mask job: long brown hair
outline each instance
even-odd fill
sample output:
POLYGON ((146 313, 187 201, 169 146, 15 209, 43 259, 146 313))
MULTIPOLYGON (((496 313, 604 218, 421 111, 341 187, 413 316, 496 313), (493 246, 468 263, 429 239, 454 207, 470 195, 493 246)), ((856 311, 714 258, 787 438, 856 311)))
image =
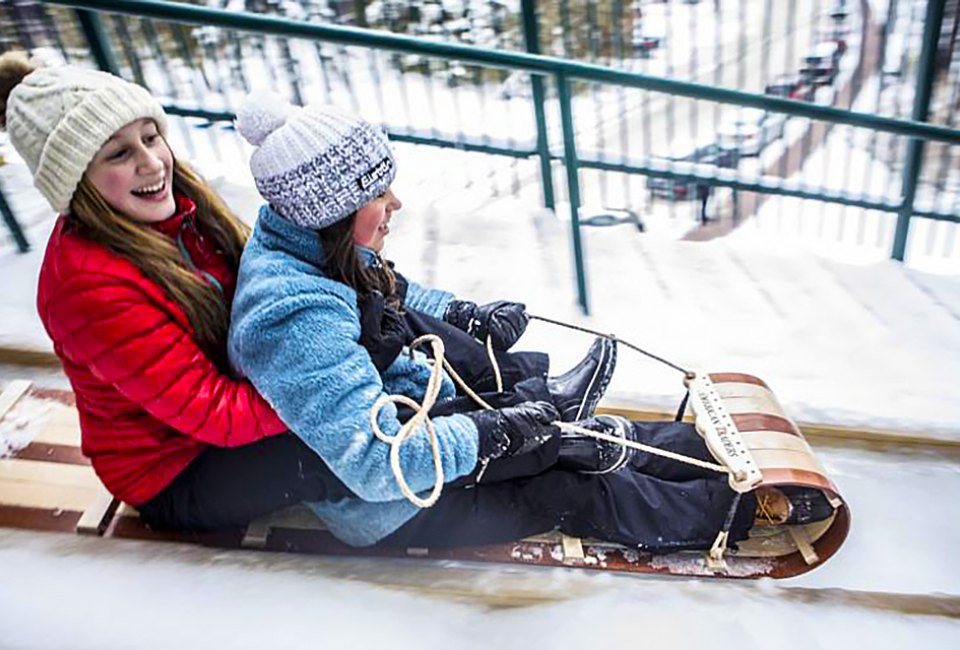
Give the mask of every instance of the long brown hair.
MULTIPOLYGON (((229 325, 229 310, 223 296, 188 266, 177 246, 171 239, 130 219, 112 208, 84 176, 72 198, 68 219, 86 239, 97 242, 135 265, 146 277, 155 282, 184 310, 195 332, 196 341, 205 354, 224 372, 228 369, 226 342, 229 325)), ((232 268, 237 268, 249 230, 226 206, 220 197, 188 166, 175 160, 173 167, 173 188, 196 202, 197 225, 206 237, 211 237, 232 268)))
POLYGON ((356 213, 319 231, 320 238, 325 257, 326 265, 325 270, 330 277, 352 287, 360 297, 377 290, 385 296, 387 304, 395 308, 400 308, 399 299, 396 294, 396 278, 389 265, 384 261, 377 267, 371 267, 361 261, 353 242, 353 232, 356 213))

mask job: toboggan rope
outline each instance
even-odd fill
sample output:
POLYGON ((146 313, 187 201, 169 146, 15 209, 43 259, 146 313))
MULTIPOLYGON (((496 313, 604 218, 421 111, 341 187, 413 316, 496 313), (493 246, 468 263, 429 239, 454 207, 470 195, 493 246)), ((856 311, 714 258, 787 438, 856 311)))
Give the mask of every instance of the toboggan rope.
MULTIPOLYGON (((442 339, 438 335, 428 334, 416 338, 409 346, 409 353, 412 359, 416 349, 426 344, 431 346, 433 355, 431 373, 422 403, 401 394, 381 396, 373 405, 370 412, 370 425, 376 437, 390 445, 390 462, 392 472, 403 495, 412 503, 421 508, 431 507, 440 498, 444 481, 439 445, 434 426, 428 414, 438 398, 442 379, 442 369, 446 369, 458 386, 482 408, 489 410, 494 409, 470 388, 445 358, 445 349, 442 339), (422 423, 425 427, 429 436, 435 472, 435 482, 430 494, 425 498, 421 498, 410 489, 400 463, 400 448, 422 423), (397 434, 392 436, 382 431, 377 420, 380 410, 389 403, 399 403, 413 410, 415 414, 402 425, 397 434)), ((608 442, 720 473, 731 473, 728 467, 628 440, 561 421, 550 423, 560 429, 574 432, 608 442)), ((607 334, 544 317, 528 314, 530 318, 611 339, 681 372, 687 377, 692 377, 693 373, 667 360, 619 338, 612 334, 607 334)), ((487 337, 486 348, 496 381, 498 393, 503 391, 502 377, 495 357, 491 339, 487 337)), ((477 477, 478 483, 486 466, 477 477)))

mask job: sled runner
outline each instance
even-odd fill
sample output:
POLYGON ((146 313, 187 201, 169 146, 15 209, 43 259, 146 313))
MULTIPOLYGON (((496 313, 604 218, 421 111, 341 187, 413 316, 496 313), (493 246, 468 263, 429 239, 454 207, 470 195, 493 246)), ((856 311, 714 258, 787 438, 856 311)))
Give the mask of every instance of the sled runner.
POLYGON ((786 415, 771 390, 758 378, 742 374, 714 374, 690 378, 688 412, 718 460, 730 469, 731 486, 743 492, 761 486, 793 485, 822 489, 835 511, 827 520, 800 526, 757 526, 737 549, 714 549, 713 553, 693 552, 653 555, 610 543, 549 534, 505 544, 455 548, 354 548, 337 541, 305 507, 291 508, 252 523, 249 527, 206 534, 155 532, 142 523, 134 509, 113 499, 104 489, 79 449, 79 427, 72 392, 40 389, 22 381, 12 382, 0 396, 0 441, 7 440, 14 446, 0 462, 0 526, 50 531, 74 532, 120 538, 178 541, 221 547, 333 555, 406 557, 587 568, 628 572, 728 578, 791 577, 820 566, 839 549, 849 531, 849 510, 797 426, 786 415))

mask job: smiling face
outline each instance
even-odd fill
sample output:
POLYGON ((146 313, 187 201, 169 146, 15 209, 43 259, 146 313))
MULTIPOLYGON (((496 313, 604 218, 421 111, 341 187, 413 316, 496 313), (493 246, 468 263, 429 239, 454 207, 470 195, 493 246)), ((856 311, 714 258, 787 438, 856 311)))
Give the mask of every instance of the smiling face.
POLYGON ((134 221, 148 223, 161 221, 172 216, 176 209, 172 188, 173 154, 160 134, 154 121, 147 117, 135 121, 118 130, 100 149, 86 170, 85 176, 111 207, 134 221))
POLYGON ((357 211, 353 231, 353 240, 355 244, 377 251, 382 251, 384 244, 384 239, 390 231, 389 226, 393 211, 401 209, 402 204, 390 188, 384 194, 369 202, 357 211))

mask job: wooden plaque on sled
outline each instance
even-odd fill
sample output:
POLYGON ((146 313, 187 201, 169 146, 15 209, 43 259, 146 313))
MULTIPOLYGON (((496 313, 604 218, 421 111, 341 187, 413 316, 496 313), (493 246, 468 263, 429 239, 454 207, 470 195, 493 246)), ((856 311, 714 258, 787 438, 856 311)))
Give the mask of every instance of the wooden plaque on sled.
POLYGON ((790 577, 813 569, 835 553, 848 533, 849 517, 845 504, 795 425, 787 418, 764 382, 748 375, 711 374, 763 474, 763 484, 803 485, 820 488, 835 502, 836 512, 828 521, 799 527, 775 527, 753 535, 735 551, 728 551, 724 570, 709 567, 703 552, 688 552, 657 556, 595 540, 580 540, 552 533, 511 543, 478 547, 394 549, 348 547, 334 538, 310 512, 300 506, 260 519, 247 527, 209 534, 161 533, 148 528, 133 509, 110 498, 79 449, 80 435, 73 395, 68 391, 39 389, 26 382, 12 382, 0 397, 0 440, 11 440, 15 446, 0 462, 0 527, 83 533, 115 538, 184 542, 219 547, 348 556, 412 557, 550 566, 571 566, 612 571, 735 578, 790 577))

